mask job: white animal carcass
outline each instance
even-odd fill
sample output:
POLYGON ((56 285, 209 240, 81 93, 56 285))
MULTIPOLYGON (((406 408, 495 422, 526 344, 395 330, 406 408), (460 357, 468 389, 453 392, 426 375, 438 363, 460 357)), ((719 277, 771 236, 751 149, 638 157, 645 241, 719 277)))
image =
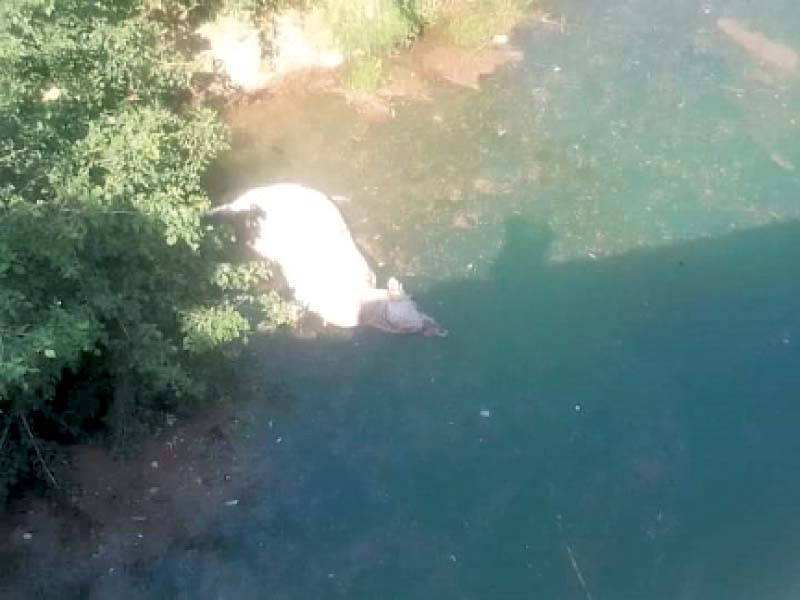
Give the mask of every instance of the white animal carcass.
POLYGON ((356 246, 345 222, 335 204, 324 193, 296 184, 278 184, 249 190, 232 202, 215 208, 212 213, 256 213, 257 227, 250 244, 257 253, 279 265, 298 302, 321 317, 327 323, 342 327, 367 325, 396 333, 422 333, 426 335, 447 335, 433 319, 421 312, 396 279, 390 277, 386 289, 377 288, 375 275, 356 246))

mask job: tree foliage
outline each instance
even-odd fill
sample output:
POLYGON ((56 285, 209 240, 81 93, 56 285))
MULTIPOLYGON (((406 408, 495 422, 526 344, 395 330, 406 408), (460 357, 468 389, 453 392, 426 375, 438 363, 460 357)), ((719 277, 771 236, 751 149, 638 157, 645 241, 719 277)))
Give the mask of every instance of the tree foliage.
POLYGON ((289 317, 275 296, 254 291, 270 275, 264 268, 224 263, 228 251, 222 238, 200 221, 209 204, 200 181, 208 165, 226 146, 225 131, 211 111, 183 108, 181 99, 191 77, 190 63, 175 47, 163 24, 148 17, 148 6, 117 0, 5 0, 0 7, 0 206, 0 500, 7 485, 35 466, 46 470, 47 437, 80 435, 89 421, 116 425, 156 399, 196 396, 204 383, 191 369, 191 353, 208 352, 246 334, 258 320, 274 323, 289 317))

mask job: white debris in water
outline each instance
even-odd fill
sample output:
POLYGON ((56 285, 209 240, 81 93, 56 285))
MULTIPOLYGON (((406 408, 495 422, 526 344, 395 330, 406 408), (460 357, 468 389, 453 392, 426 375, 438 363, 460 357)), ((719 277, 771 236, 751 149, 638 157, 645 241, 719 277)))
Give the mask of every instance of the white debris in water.
POLYGON ((506 34, 495 34, 492 39, 492 45, 506 45, 509 41, 509 36, 506 34))
POLYGON ((158 461, 155 460, 150 463, 151 468, 156 469, 160 468, 159 467, 159 465, 158 461))
POLYGON ((562 70, 561 67, 556 65, 555 67, 554 65, 552 71, 557 73, 561 71, 562 70))
POLYGON ((457 560, 456 556, 454 554, 450 554, 449 557, 450 561, 455 563, 457 560))
POLYGON ((283 440, 282 436, 278 436, 275 441, 276 441, 277 444, 281 444, 283 440))
POLYGON ((582 410, 582 405, 578 403, 579 404, 575 404, 574 407, 573 406, 575 412, 581 412, 582 410))
POLYGON ((224 502, 225 506, 229 506, 230 507, 238 505, 239 501, 238 499, 234 499, 230 500, 224 502))
POLYGON ((487 409, 481 409, 479 413, 481 417, 486 418, 492 417, 491 416, 491 411, 487 409))
POLYGON ((24 532, 22 536, 24 540, 31 540, 33 536, 34 535, 30 532, 24 532))

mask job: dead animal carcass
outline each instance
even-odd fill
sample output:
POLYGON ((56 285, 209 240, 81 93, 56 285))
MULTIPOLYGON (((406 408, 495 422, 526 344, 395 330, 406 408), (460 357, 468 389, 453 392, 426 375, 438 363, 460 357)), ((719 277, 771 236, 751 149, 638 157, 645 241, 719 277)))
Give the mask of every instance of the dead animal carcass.
POLYGON ((430 317, 420 311, 413 299, 405 293, 401 284, 393 277, 388 280, 387 288, 377 288, 375 275, 353 241, 349 230, 336 205, 324 193, 296 184, 278 184, 249 190, 232 202, 213 209, 212 213, 248 213, 254 215, 256 226, 249 244, 257 253, 280 266, 284 276, 297 301, 310 311, 317 314, 327 323, 341 327, 370 326, 394 333, 415 333, 443 336, 447 333, 430 317))

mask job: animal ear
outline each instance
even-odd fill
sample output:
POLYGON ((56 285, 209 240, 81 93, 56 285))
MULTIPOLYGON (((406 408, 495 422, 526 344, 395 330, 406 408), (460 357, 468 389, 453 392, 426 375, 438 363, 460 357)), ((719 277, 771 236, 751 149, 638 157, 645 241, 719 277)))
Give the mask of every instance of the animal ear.
POLYGON ((387 288, 389 292, 390 296, 394 297, 401 296, 405 295, 403 287, 401 283, 394 277, 390 277, 387 282, 387 288))

